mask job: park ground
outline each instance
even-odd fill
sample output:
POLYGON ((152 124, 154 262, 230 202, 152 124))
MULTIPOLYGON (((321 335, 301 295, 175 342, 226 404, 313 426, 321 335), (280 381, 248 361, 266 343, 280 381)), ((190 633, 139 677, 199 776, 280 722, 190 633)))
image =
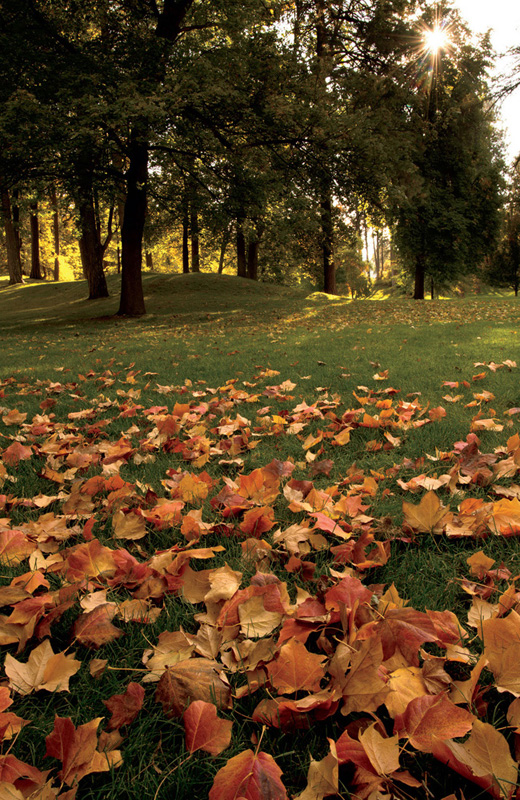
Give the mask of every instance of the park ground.
POLYGON ((2 668, 0 679, 1 786, 9 798, 143 800, 190 797, 319 800, 323 797, 512 797, 517 792, 520 719, 520 600, 514 583, 520 572, 520 347, 520 306, 516 298, 498 295, 420 302, 403 299, 351 301, 227 276, 144 276, 147 316, 137 319, 117 318, 117 279, 111 278, 111 298, 88 302, 83 282, 5 287, 0 292, 0 580, 2 668))

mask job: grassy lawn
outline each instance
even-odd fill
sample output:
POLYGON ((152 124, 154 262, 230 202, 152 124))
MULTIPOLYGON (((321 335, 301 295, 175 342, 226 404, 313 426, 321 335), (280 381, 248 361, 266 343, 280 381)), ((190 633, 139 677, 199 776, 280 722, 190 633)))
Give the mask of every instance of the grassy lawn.
MULTIPOLYGON (((509 797, 516 791, 516 732, 520 726, 520 599, 514 583, 520 572, 520 381, 520 304, 512 297, 475 297, 419 303, 409 300, 353 301, 219 276, 163 276, 145 275, 146 318, 119 320, 116 278, 110 279, 111 298, 88 302, 82 283, 30 285, 0 289, 0 642, 5 662, 0 680, 0 731, 4 737, 0 797, 77 800, 165 800, 169 798, 266 798, 379 797, 509 797), (201 715, 216 705, 219 718, 232 723, 230 744, 220 751, 192 744, 193 718, 184 709, 195 698, 201 715), (249 750, 260 779, 255 791, 247 767, 240 784, 240 754, 249 750)), ((209 737, 209 717, 203 716, 197 729, 209 737)))

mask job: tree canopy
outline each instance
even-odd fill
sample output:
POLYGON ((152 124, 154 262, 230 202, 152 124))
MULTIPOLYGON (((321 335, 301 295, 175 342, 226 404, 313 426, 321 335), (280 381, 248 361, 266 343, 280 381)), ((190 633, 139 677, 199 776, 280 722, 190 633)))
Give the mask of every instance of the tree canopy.
MULTIPOLYGON (((83 271, 93 298, 105 295, 104 258, 116 226, 120 227, 122 280, 119 314, 138 315, 145 312, 141 280, 143 247, 166 230, 176 229, 182 237, 182 269, 191 270, 201 269, 201 242, 210 241, 223 269, 228 246, 233 242, 239 276, 311 279, 327 292, 334 292, 343 229, 350 242, 361 242, 361 220, 393 225, 402 263, 416 273, 416 296, 423 296, 425 275, 441 283, 473 269, 493 246, 499 221, 501 165, 497 140, 486 108, 488 44, 473 45, 447 2, 440 11, 451 20, 452 46, 441 58, 421 54, 424 30, 434 24, 431 5, 412 0, 255 0, 206 3, 201 0, 89 0, 80 4, 67 0, 4 0, 0 14, 0 69, 6 78, 2 84, 0 183, 11 280, 19 280, 11 204, 13 191, 37 197, 55 186, 74 203, 83 271), (430 70, 429 89, 420 82, 424 66, 430 70)), ((363 264, 359 245, 357 258, 348 262, 363 264)))

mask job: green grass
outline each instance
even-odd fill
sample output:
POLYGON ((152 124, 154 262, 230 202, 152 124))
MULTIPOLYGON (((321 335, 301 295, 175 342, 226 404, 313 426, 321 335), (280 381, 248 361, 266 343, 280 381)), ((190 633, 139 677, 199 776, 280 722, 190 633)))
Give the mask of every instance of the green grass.
MULTIPOLYGON (((175 402, 198 404, 226 398, 226 381, 244 391, 244 400, 219 406, 209 427, 218 425, 220 416, 248 418, 252 432, 261 433, 258 411, 269 405, 269 416, 289 414, 300 402, 332 401, 336 416, 359 407, 359 398, 371 390, 397 389, 394 401, 418 399, 422 409, 444 406, 447 416, 422 427, 392 432, 403 440, 398 448, 367 450, 369 441, 384 443, 381 430, 356 427, 347 446, 336 447, 325 437, 320 458, 334 461, 329 476, 313 475, 301 443, 309 433, 327 429, 331 418, 311 423, 300 435, 257 435, 258 447, 241 453, 244 467, 222 466, 215 457, 202 467, 223 486, 223 474, 233 478, 277 459, 294 461, 297 480, 312 480, 319 489, 341 483, 354 464, 367 475, 395 470, 379 481, 376 497, 367 499, 377 539, 393 534, 389 563, 362 576, 365 584, 394 584, 413 609, 454 610, 464 626, 470 599, 459 584, 469 573, 466 558, 478 549, 520 574, 520 539, 513 537, 452 540, 426 532, 404 542, 402 501, 418 503, 424 492, 412 495, 396 483, 421 473, 442 475, 451 465, 427 459, 465 439, 478 408, 505 424, 504 431, 479 433, 482 453, 491 453, 518 430, 518 416, 505 416, 506 410, 520 406, 519 370, 502 368, 494 372, 475 363, 519 360, 520 304, 515 299, 496 296, 418 303, 406 299, 352 302, 343 298, 307 297, 303 291, 210 275, 165 276, 148 274, 143 278, 148 315, 140 319, 117 318, 117 278, 109 279, 111 298, 88 302, 84 283, 32 284, 0 290, 0 407, 27 413, 27 423, 39 414, 52 414, 51 423, 64 424, 57 436, 78 435, 84 448, 128 436, 135 450, 147 453, 143 443, 154 427, 143 410, 165 405, 170 412, 175 402), (483 388, 496 397, 487 404, 465 407, 483 388), (288 380, 296 386, 277 397, 265 389, 288 380), (92 418, 75 420, 67 415, 92 408, 92 418), (457 404, 442 400, 445 393, 464 395, 457 404), (373 375, 388 369, 388 379, 377 382, 373 375), (39 405, 48 398, 57 402, 44 411, 39 405), (459 381, 458 390, 443 386, 443 381, 459 381), (263 370, 279 372, 260 378, 263 370)), ((261 736, 261 727, 250 718, 262 693, 236 703, 232 711, 219 713, 234 721, 232 746, 216 758, 200 752, 187 759, 182 721, 167 719, 154 697, 155 684, 146 684, 145 708, 128 728, 121 746, 123 765, 112 773, 87 775, 79 784, 78 800, 161 800, 207 796, 216 772, 229 758, 251 746, 251 735, 261 736)), ((56 769, 57 761, 45 755, 45 738, 52 730, 54 716, 71 717, 76 725, 108 715, 103 701, 142 677, 142 654, 164 630, 197 631, 194 615, 204 608, 168 594, 155 624, 121 623, 126 635, 95 650, 72 644, 82 668, 71 680, 71 693, 16 695, 11 710, 32 722, 18 736, 11 753, 41 769, 56 769), (106 658, 111 668, 95 681, 87 669, 92 658, 106 658)), ((328 752, 327 737, 337 739, 347 721, 338 714, 295 734, 267 728, 261 748, 276 757, 291 797, 305 788, 309 758, 320 759, 328 752)), ((136 543, 114 540, 110 511, 97 502, 94 535, 109 548, 127 547, 141 562, 174 544, 186 546, 178 525, 153 531, 136 543)), ((141 499, 148 485, 160 497, 168 495, 162 483, 169 468, 197 471, 176 452, 157 451, 154 460, 137 466, 132 459, 121 467, 121 478, 140 487, 135 491, 141 499)), ((479 797, 479 789, 424 754, 404 754, 402 764, 418 778, 428 773, 431 796, 441 798, 462 787, 467 799, 479 797)), ((40 494, 57 495, 60 488, 41 475, 46 459, 37 456, 7 470, 17 482, 5 481, 1 491, 22 501, 40 494)), ((243 572, 242 587, 248 586, 254 570, 244 565, 239 539, 210 533, 200 546, 222 545, 227 549, 210 561, 191 561, 192 570, 209 569, 227 564, 243 572)), ((16 527, 51 511, 60 516, 63 499, 42 510, 8 499, 0 513, 16 527)), ((81 610, 77 602, 51 627, 54 651, 71 646, 71 627, 81 610)), ((298 585, 315 594, 319 588, 284 570, 285 556, 272 560, 271 569, 286 585, 293 601, 298 585)), ((292 512, 281 494, 274 504, 276 527, 263 538, 272 542, 272 533, 306 517, 292 512)), ((308 554, 322 582, 329 581, 331 558, 329 549, 308 554)), ((5 450, 16 434, 33 441, 25 429, 0 423, 0 451, 5 450)), ((2 566, 2 585, 28 570, 27 561, 15 567, 2 566)), ((496 500, 489 486, 470 485, 465 495, 496 500)), ((66 480, 63 488, 68 495, 73 482, 101 472, 98 464, 66 480)), ((349 797, 351 770, 340 768, 340 797, 349 797)), ((222 521, 207 499, 202 506, 204 521, 222 521)), ((460 499, 440 489, 439 497, 455 511, 460 499)), ((108 598, 124 601, 131 593, 118 587, 108 598)), ((504 722, 498 699, 489 710, 504 722)), ((416 789, 395 797, 426 796, 416 789)), ((50 574, 51 588, 58 588, 61 579, 50 574)), ((49 435, 36 435, 34 442, 41 445, 49 435)), ((18 658, 25 661, 36 640, 18 658)), ((77 536, 67 546, 83 541, 77 536)))

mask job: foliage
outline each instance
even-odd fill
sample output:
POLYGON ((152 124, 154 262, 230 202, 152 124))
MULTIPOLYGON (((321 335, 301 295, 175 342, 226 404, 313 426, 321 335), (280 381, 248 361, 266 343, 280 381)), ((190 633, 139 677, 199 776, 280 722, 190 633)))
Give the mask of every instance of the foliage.
POLYGON ((453 22, 449 32, 455 44, 455 50, 442 55, 442 60, 431 67, 429 84, 424 92, 418 91, 410 101, 410 121, 415 143, 413 183, 406 198, 399 196, 394 200, 395 240, 404 263, 416 277, 415 297, 423 297, 425 276, 437 284, 455 281, 459 276, 475 270, 494 246, 499 226, 503 184, 501 177, 503 166, 497 146, 491 118, 485 108, 488 55, 485 41, 478 50, 464 40, 465 33, 458 22, 453 22))
MULTIPOLYGON (((18 337, 5 335, 1 405, 2 571, 0 634, 4 652, 2 789, 17 797, 44 790, 48 797, 113 798, 194 793, 212 797, 320 797, 379 791, 399 799, 426 788, 440 798, 462 790, 465 797, 512 797, 517 789, 515 733, 518 723, 517 591, 520 519, 517 480, 519 465, 518 399, 514 339, 520 313, 514 300, 437 301, 433 303, 349 301, 331 298, 312 304, 303 295, 228 277, 188 276, 147 278, 147 292, 156 292, 158 316, 146 323, 86 320, 77 285, 63 286, 71 303, 65 325, 51 335, 42 307, 55 316, 52 285, 9 288, 0 294, 4 332, 17 325, 18 337)), ((102 314, 114 300, 97 301, 102 314)))

